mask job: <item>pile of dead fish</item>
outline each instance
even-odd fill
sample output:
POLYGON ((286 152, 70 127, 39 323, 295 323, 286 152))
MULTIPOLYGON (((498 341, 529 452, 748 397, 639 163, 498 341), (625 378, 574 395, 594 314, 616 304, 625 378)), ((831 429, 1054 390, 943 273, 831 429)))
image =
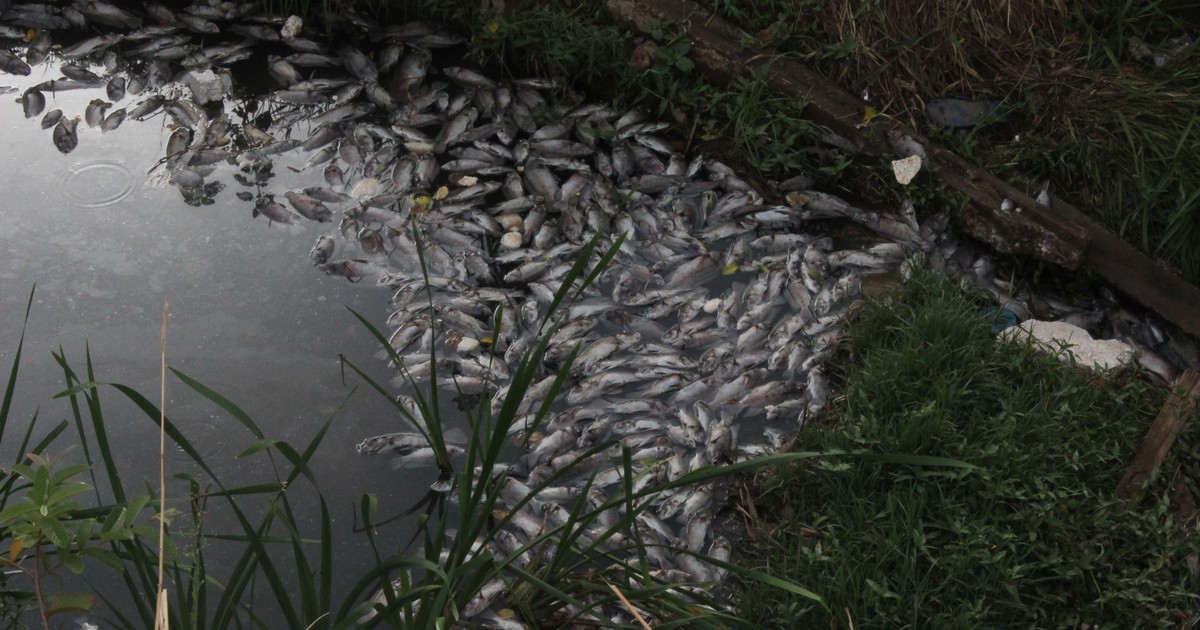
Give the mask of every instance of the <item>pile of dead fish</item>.
MULTIPOLYGON (((841 337, 843 317, 861 295, 864 276, 894 274, 917 255, 977 286, 1020 317, 1076 318, 1160 352, 1177 347, 1161 329, 1122 310, 1113 298, 1087 301, 1022 293, 996 276, 994 262, 971 246, 946 240, 942 215, 920 225, 911 206, 894 213, 871 212, 814 189, 803 175, 779 184, 775 204, 719 161, 687 156, 657 134, 665 126, 640 113, 587 102, 565 105, 551 83, 535 80, 500 83, 463 67, 435 67, 435 52, 460 40, 421 23, 382 28, 363 23, 370 55, 348 45, 334 50, 298 35, 296 22, 251 16, 245 4, 194 5, 177 14, 150 3, 144 16, 93 0, 66 5, 15 5, 4 13, 4 37, 26 40, 30 33, 9 24, 42 29, 17 53, 0 53, 0 70, 21 74, 50 55, 63 60, 62 75, 25 90, 21 99, 29 118, 42 113, 45 91, 103 86, 106 94, 83 113, 88 124, 107 129, 164 113, 173 128, 163 160, 165 177, 186 194, 216 194, 205 181, 229 172, 250 190, 238 193, 267 224, 338 223, 312 247, 311 262, 326 273, 391 288, 390 342, 402 361, 402 382, 428 383, 434 372, 429 350, 436 349, 439 388, 491 398, 493 411, 505 402, 512 372, 532 346, 556 294, 586 242, 599 234, 599 252, 625 237, 612 265, 578 300, 562 306, 542 372, 522 401, 512 438, 527 447, 503 491, 510 507, 554 474, 559 482, 526 504, 494 543, 508 553, 560 522, 587 478, 593 506, 624 487, 620 444, 632 450, 638 490, 694 471, 772 452, 812 414, 827 406, 830 397, 823 365, 841 337), (242 96, 241 105, 226 112, 233 86, 227 65, 258 62, 282 89, 269 94, 242 96), (314 173, 311 187, 271 190, 272 160, 284 155, 307 154, 299 170, 314 173), (539 432, 528 425, 567 356, 577 347, 568 388, 539 432), (830 218, 853 222, 873 237, 853 248, 803 230, 830 218), (52 48, 49 31, 77 27, 80 18, 122 30, 52 48), (581 452, 611 439, 619 445, 578 462, 581 452), (145 90, 148 94, 127 111, 110 106, 145 90), (289 137, 302 124, 310 130, 304 139, 289 137), (264 46, 280 53, 254 56, 264 46), (419 258, 413 226, 423 241, 419 258), (432 288, 433 316, 424 293, 432 288)), ((724 571, 669 546, 728 559, 731 545, 712 525, 722 501, 720 489, 710 484, 658 493, 636 520, 656 575, 671 582, 719 582, 724 571)), ((433 453, 417 433, 391 433, 362 441, 359 453, 393 455, 401 466, 428 463, 433 453)), ((64 153, 76 146, 76 118, 51 111, 41 121, 64 153)), ((491 587, 466 613, 484 613, 504 589, 491 587)))

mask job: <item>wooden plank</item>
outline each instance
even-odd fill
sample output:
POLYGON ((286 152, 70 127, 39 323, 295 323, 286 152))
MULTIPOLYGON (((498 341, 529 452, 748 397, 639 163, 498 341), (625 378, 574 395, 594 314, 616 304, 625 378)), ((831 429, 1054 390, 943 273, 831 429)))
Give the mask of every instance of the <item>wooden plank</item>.
POLYGON ((1123 499, 1132 499, 1138 496, 1158 466, 1162 463, 1181 430, 1196 410, 1196 401, 1200 394, 1200 372, 1189 369, 1178 379, 1162 409, 1143 440, 1138 451, 1129 467, 1117 486, 1116 495, 1123 499))
POLYGON ((762 73, 774 89, 808 103, 804 115, 825 126, 860 152, 881 155, 904 155, 892 140, 906 136, 924 148, 936 175, 967 196, 971 202, 961 221, 971 234, 1000 251, 1050 261, 1070 269, 1086 264, 1119 290, 1192 335, 1200 335, 1200 290, 1119 238, 1066 201, 1056 199, 1049 209, 1010 185, 909 128, 879 116, 864 123, 863 101, 794 60, 778 56, 772 49, 758 45, 756 39, 689 0, 606 0, 606 7, 618 25, 637 31, 647 24, 670 24, 679 27, 692 42, 688 56, 710 77, 721 84, 746 73, 762 73))

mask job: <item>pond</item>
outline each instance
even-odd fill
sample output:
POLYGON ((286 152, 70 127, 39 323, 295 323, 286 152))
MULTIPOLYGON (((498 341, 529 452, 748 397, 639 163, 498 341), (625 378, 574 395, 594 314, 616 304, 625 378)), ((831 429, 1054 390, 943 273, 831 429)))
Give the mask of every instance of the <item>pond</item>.
MULTIPOLYGON (((163 116, 128 121, 108 133, 79 123, 77 148, 62 154, 37 116, 27 119, 7 95, 0 113, 0 241, 7 258, 0 268, 0 360, 8 367, 15 353, 30 292, 36 284, 11 418, 2 445, 6 461, 14 453, 25 423, 38 410, 41 434, 70 414, 65 402, 49 400, 63 388, 63 372, 50 355, 61 347, 76 372, 85 370, 85 352, 90 351, 99 381, 126 383, 158 404, 161 311, 168 300, 167 363, 240 405, 270 437, 303 446, 330 415, 336 414, 332 432, 312 463, 334 510, 339 568, 355 574, 374 561, 353 531, 351 514, 359 495, 376 492, 387 506, 408 505, 423 493, 400 481, 385 459, 359 458, 353 447, 362 437, 399 429, 394 406, 374 392, 362 389, 346 400, 358 380, 339 364, 342 354, 386 383, 388 372, 377 356, 382 349, 347 307, 381 323, 390 293, 317 271, 308 256, 316 237, 337 231, 331 224, 301 224, 278 230, 234 196, 236 166, 223 164, 213 179, 231 187, 209 197, 209 204, 188 205, 178 189, 163 180, 161 161, 170 132, 163 116)), ((237 421, 168 374, 166 409, 224 482, 238 485, 271 479, 260 457, 236 458, 254 439, 237 421)), ((127 489, 136 490, 157 477, 158 427, 113 389, 101 390, 111 439, 127 489)), ((46 109, 82 114, 93 98, 107 98, 103 87, 47 93, 46 109)), ((26 76, 0 75, 0 83, 18 97, 30 86, 58 77, 61 60, 53 57, 26 76)), ((201 473, 179 449, 171 449, 167 472, 201 473)), ((280 186, 301 185, 285 158, 274 169, 280 186)), ((218 509, 211 516, 210 531, 231 531, 235 525, 218 509)), ((391 525, 397 539, 409 536, 406 524, 391 525)), ((131 108, 136 97, 129 96, 114 105, 131 108)))

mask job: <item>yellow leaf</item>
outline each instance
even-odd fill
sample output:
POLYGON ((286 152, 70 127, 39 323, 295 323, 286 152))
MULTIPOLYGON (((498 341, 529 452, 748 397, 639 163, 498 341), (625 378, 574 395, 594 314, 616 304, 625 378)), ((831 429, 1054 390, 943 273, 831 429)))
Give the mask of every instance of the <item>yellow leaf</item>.
POLYGON ((875 118, 878 114, 877 110, 871 106, 864 106, 864 112, 863 121, 867 122, 875 118))
POLYGON ((24 539, 18 536, 13 539, 10 544, 9 557, 14 562, 18 560, 24 548, 24 539))
POLYGON ((37 28, 28 28, 22 40, 27 43, 31 41, 36 38, 39 32, 37 28))
POLYGON ((499 26, 498 22, 494 19, 490 19, 485 24, 485 29, 490 33, 494 34, 498 32, 499 26))

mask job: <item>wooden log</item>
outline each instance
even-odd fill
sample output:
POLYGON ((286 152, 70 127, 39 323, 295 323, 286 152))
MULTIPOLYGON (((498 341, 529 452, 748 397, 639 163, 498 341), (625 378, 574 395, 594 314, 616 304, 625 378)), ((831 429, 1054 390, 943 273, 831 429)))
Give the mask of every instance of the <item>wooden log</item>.
POLYGON ((1123 499, 1133 499, 1137 497, 1158 467, 1162 463, 1181 430, 1189 419, 1196 411, 1196 401, 1200 394, 1200 372, 1188 369, 1177 381, 1162 409, 1143 440, 1132 462, 1116 488, 1116 495, 1123 499))
POLYGON ((907 137, 924 149, 933 173, 970 199, 970 206, 960 219, 970 234, 1000 251, 1050 261, 1071 270, 1085 264, 1123 292, 1194 336, 1200 335, 1200 290, 1120 239, 1066 201, 1055 200, 1049 208, 953 152, 934 144, 915 130, 880 117, 865 122, 863 101, 795 60, 781 57, 769 48, 758 46, 756 39, 689 0, 606 0, 606 8, 621 27, 638 32, 647 24, 671 24, 681 29, 692 43, 688 54, 699 68, 720 84, 745 73, 762 73, 772 88, 806 102, 805 115, 846 141, 840 142, 861 152, 879 155, 906 155, 888 140, 907 137))

